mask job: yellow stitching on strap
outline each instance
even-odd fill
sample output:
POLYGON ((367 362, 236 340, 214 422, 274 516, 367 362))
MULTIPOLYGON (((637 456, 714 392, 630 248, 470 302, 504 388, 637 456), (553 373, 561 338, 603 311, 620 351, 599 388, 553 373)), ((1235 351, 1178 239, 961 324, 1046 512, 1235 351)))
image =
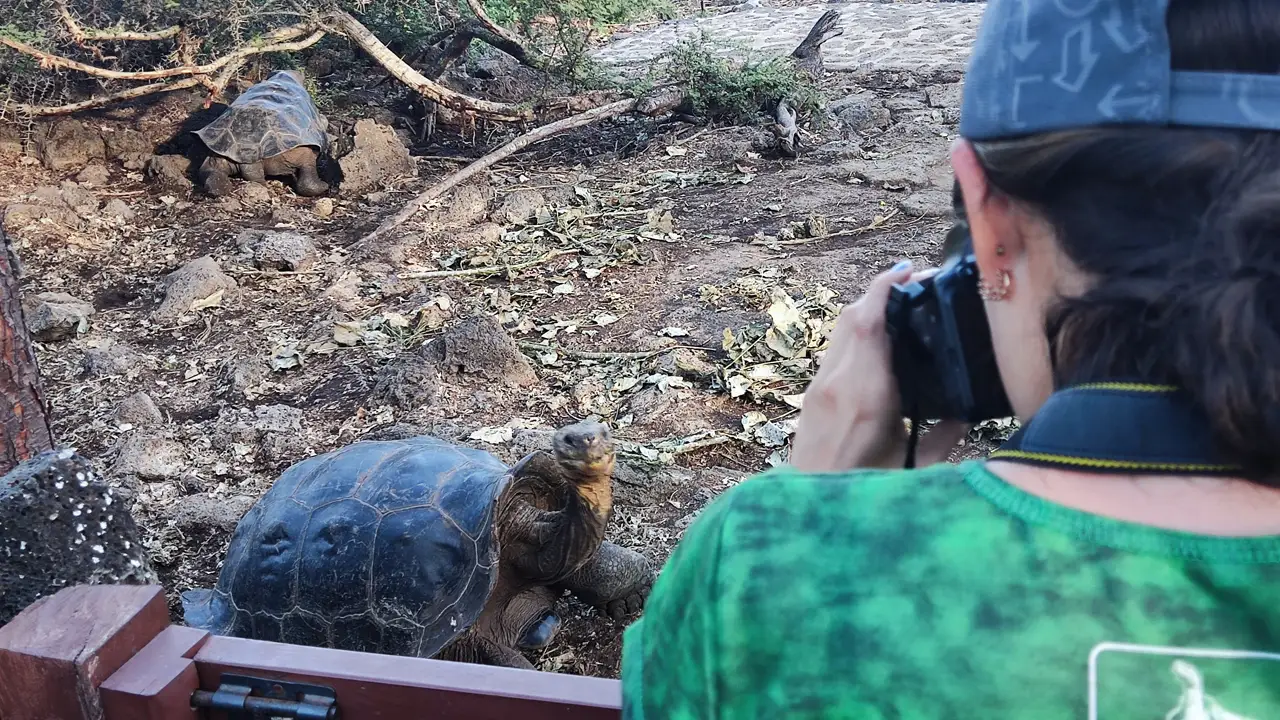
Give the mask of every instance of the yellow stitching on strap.
POLYGON ((1071 386, 1064 389, 1095 389, 1153 393, 1164 392, 1173 392, 1177 390, 1177 386, 1169 385, 1160 385, 1137 383, 1113 382, 1100 382, 1071 386))
POLYGON ((1053 463, 1062 465, 1101 468, 1143 470, 1166 471, 1216 472, 1240 470, 1230 465, 1159 463, 1081 458, 1045 453, 1039 453, 1014 450, 998 450, 988 455, 989 459, 1007 458, 1013 460, 1023 460, 1053 463))

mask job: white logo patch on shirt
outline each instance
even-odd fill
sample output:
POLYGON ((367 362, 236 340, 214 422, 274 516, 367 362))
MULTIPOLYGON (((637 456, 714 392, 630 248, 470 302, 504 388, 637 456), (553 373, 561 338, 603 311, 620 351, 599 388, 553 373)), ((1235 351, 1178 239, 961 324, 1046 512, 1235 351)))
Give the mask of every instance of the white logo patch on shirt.
POLYGON ((1097 645, 1090 651, 1088 667, 1089 720, 1111 720, 1115 718, 1148 718, 1168 720, 1261 720, 1280 716, 1280 654, 1254 651, 1158 646, 1107 642, 1097 645))

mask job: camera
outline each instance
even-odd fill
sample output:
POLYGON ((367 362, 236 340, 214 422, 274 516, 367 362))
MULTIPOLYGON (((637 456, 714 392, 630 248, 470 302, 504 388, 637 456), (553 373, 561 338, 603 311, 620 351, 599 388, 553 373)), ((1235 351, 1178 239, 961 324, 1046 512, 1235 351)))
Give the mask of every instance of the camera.
POLYGON ((997 366, 987 318, 979 292, 979 275, 958 183, 952 188, 956 219, 943 244, 944 261, 936 275, 891 288, 885 319, 892 349, 892 361, 904 413, 915 423, 924 420, 956 420, 974 423, 1013 415, 997 366))

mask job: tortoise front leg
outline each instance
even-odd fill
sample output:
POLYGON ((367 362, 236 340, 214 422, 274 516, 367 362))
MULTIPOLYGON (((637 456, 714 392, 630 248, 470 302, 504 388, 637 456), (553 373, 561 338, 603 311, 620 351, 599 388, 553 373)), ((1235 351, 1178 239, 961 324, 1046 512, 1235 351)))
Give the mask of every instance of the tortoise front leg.
POLYGON ((214 197, 220 197, 230 194, 234 188, 231 182, 231 177, 234 172, 234 164, 225 158, 216 155, 210 154, 202 163, 198 171, 198 177, 206 193, 214 197))
POLYGON ((563 537, 565 533, 566 519, 564 511, 547 511, 536 508, 524 502, 518 501, 504 505, 501 512, 502 522, 498 529, 499 542, 502 561, 525 580, 535 582, 547 582, 560 575, 563 564, 563 537))
POLYGON ((647 559, 643 555, 605 540, 597 552, 586 564, 557 586, 569 591, 585 603, 594 606, 602 613, 619 622, 642 609, 655 579, 655 574, 647 559))
POLYGON ((534 665, 515 648, 504 646, 475 632, 467 631, 437 653, 435 659, 467 663, 534 670, 534 665))
POLYGON ((254 163, 238 164, 239 175, 244 180, 260 184, 266 184, 266 176, 263 163, 261 161, 254 163))

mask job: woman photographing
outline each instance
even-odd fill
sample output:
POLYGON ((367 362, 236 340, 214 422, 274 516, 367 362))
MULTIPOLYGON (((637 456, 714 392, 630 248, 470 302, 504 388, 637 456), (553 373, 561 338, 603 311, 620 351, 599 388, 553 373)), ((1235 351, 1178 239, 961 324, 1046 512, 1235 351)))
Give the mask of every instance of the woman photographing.
POLYGON ((789 465, 749 479, 711 503, 691 526, 663 570, 641 619, 626 631, 623 654, 624 716, 631 718, 1280 718, 1280 16, 1275 0, 989 0, 966 78, 960 133, 952 152, 1001 384, 1023 428, 1015 442, 983 461, 944 463, 967 426, 944 422, 925 435, 915 450, 919 469, 903 470, 908 448, 884 315, 891 288, 914 277, 902 264, 874 279, 860 300, 845 309, 805 401, 789 465))

